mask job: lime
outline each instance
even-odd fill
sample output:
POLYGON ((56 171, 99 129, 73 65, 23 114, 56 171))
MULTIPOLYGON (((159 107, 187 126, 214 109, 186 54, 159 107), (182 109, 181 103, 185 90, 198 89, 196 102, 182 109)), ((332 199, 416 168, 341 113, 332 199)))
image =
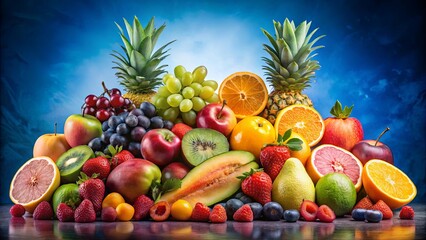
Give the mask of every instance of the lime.
POLYGON ((342 173, 330 173, 320 178, 316 185, 316 199, 319 206, 324 204, 330 207, 334 212, 336 216, 342 216, 350 212, 355 204, 357 195, 356 191, 355 186, 348 176, 342 173))
POLYGON ((52 206, 55 214, 56 216, 56 211, 59 204, 61 203, 65 203, 69 205, 73 205, 77 206, 81 200, 80 199, 79 192, 79 188, 77 184, 73 183, 67 183, 69 184, 64 184, 58 187, 54 193, 52 199, 52 206))

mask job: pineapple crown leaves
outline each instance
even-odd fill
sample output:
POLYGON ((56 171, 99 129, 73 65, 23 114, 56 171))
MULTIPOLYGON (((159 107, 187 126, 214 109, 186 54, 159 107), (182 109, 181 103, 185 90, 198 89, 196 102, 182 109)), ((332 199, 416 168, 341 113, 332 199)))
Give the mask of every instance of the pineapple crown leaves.
POLYGON ((249 177, 255 173, 258 172, 263 172, 263 168, 255 169, 251 168, 249 172, 244 172, 243 175, 239 176, 237 176, 238 179, 243 180, 249 177))
POLYGON ((342 110, 342 104, 337 100, 334 106, 331 108, 330 113, 331 114, 337 118, 341 119, 345 119, 349 117, 353 109, 354 105, 353 105, 350 107, 345 106, 342 110))
POLYGON ((76 183, 78 185, 80 185, 87 181, 91 179, 94 179, 100 175, 97 173, 93 173, 91 177, 88 176, 83 172, 81 170, 79 178, 76 183))
POLYGON ((263 28, 262 31, 269 41, 271 45, 263 44, 265 51, 269 54, 271 58, 261 57, 266 64, 262 69, 266 71, 267 79, 275 89, 281 89, 302 90, 309 86, 310 78, 314 76, 314 71, 320 68, 319 62, 311 59, 318 54, 311 54, 316 50, 325 46, 312 46, 325 35, 320 36, 311 41, 312 36, 317 32, 318 28, 315 29, 308 34, 311 23, 304 21, 296 27, 293 21, 285 20, 282 26, 281 22, 274 21, 275 38, 263 28))
POLYGON ((117 70, 116 76, 122 80, 121 84, 129 91, 140 93, 138 92, 144 93, 149 91, 161 84, 161 80, 158 76, 166 72, 164 69, 168 65, 163 65, 159 66, 162 61, 169 55, 167 53, 169 49, 165 50, 174 40, 169 42, 162 46, 153 53, 154 48, 160 35, 163 31, 165 27, 165 23, 157 29, 154 26, 154 17, 152 17, 145 28, 141 24, 135 15, 132 26, 124 17, 125 28, 126 26, 127 38, 122 27, 117 23, 115 23, 120 31, 120 36, 123 42, 124 46, 121 47, 125 54, 125 56, 115 50, 111 55, 117 59, 117 61, 112 61, 117 65, 113 69, 117 70))
POLYGON ((152 199, 154 199, 155 202, 157 202, 157 200, 161 198, 162 194, 175 190, 180 188, 181 186, 182 181, 180 179, 176 178, 169 178, 162 183, 158 181, 154 181, 152 182, 150 187, 152 199))
POLYGON ((296 137, 289 139, 292 133, 292 129, 288 129, 283 135, 278 134, 277 140, 275 143, 269 144, 267 144, 263 147, 272 146, 286 146, 292 151, 298 151, 302 150, 303 146, 302 148, 303 141, 299 138, 296 137))

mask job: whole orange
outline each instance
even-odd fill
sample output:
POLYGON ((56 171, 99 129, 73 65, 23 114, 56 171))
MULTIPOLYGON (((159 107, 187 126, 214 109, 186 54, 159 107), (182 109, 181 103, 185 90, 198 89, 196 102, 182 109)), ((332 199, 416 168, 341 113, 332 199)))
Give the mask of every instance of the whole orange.
POLYGON ((232 132, 230 138, 230 145, 232 150, 244 150, 253 153, 258 159, 262 148, 266 144, 272 143, 276 140, 275 133, 275 128, 269 121, 264 118, 257 116, 251 116, 243 119, 237 123, 232 132))
POLYGON ((55 163, 57 159, 65 152, 71 148, 67 141, 66 140, 64 134, 60 134, 56 133, 56 123, 55 126, 55 132, 50 134, 45 134, 39 137, 36 141, 33 147, 33 157, 46 156, 50 157, 55 163))

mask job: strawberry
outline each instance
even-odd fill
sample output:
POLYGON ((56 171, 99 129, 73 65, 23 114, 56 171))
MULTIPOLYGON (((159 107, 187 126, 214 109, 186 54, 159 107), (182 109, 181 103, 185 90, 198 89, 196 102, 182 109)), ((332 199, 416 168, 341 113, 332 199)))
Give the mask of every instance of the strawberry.
POLYGON ((33 213, 33 219, 36 220, 49 220, 53 218, 54 213, 52 208, 49 202, 45 201, 41 201, 36 207, 33 213))
POLYGON ((210 208, 202 203, 201 202, 197 202, 192 212, 191 219, 192 220, 201 222, 205 222, 209 221, 210 212, 210 208))
POLYGON ((77 183, 79 186, 79 194, 82 199, 87 199, 91 201, 94 207, 95 212, 99 212, 101 210, 102 206, 102 202, 104 197, 105 191, 105 185, 103 181, 97 178, 92 178, 97 176, 96 175, 98 174, 93 174, 95 175, 90 178, 83 172, 81 172, 81 177, 79 177, 79 179, 77 183))
POLYGON ((381 212, 382 212, 384 221, 385 220, 388 219, 391 219, 393 217, 393 213, 389 206, 383 201, 382 200, 378 200, 373 206, 368 209, 371 210, 377 210, 381 212))
POLYGON ((192 130, 192 127, 189 126, 184 123, 176 123, 171 130, 178 138, 182 140, 183 136, 189 131, 192 130))
POLYGON ((302 149, 302 140, 298 138, 293 138, 288 140, 291 134, 291 128, 282 135, 278 135, 278 139, 276 143, 266 145, 261 151, 259 156, 261 164, 265 172, 271 177, 272 181, 277 177, 284 164, 287 159, 291 157, 290 151, 297 151, 302 149), (284 144, 287 140, 289 141, 284 144))
POLYGON ((233 218, 235 221, 242 222, 252 222, 254 217, 250 205, 246 204, 245 204, 241 207, 234 213, 233 218))
POLYGON ((99 175, 95 178, 98 178, 102 180, 107 178, 109 174, 111 169, 109 160, 104 156, 100 156, 93 158, 86 161, 83 166, 82 170, 86 175, 91 176, 96 173, 99 175))
POLYGON ((74 213, 74 216, 75 222, 80 223, 85 223, 94 222, 96 219, 96 213, 94 209, 94 207, 91 201, 87 199, 84 199, 76 209, 74 213))
POLYGON ((71 207, 64 203, 60 203, 57 208, 56 214, 59 221, 64 222, 73 222, 74 220, 74 211, 71 207))
POLYGON ((225 208, 221 205, 220 204, 216 204, 213 208, 213 209, 210 214, 209 218, 210 222, 215 223, 223 223, 227 221, 227 217, 225 208))
POLYGON ((26 211, 24 207, 20 204, 16 204, 12 206, 9 211, 10 215, 14 217, 22 217, 25 213, 26 211))
POLYGON ((369 197, 365 197, 363 198, 359 201, 358 202, 353 208, 354 209, 368 209, 373 206, 373 204, 371 200, 370 201, 369 197))
POLYGON ((133 154, 130 151, 126 150, 122 150, 122 146, 121 146, 114 148, 113 146, 109 146, 108 149, 110 151, 112 158, 111 156, 110 162, 111 170, 112 170, 119 165, 124 162, 128 160, 133 159, 135 158, 133 154))
POLYGON ((251 169, 251 171, 247 173, 247 172, 237 178, 242 179, 241 187, 242 192, 256 201, 263 205, 271 201, 272 181, 270 176, 260 169, 256 170, 251 169))
POLYGON ((134 220, 141 220, 146 218, 149 214, 150 208, 154 205, 154 201, 147 196, 145 195, 139 195, 141 196, 137 197, 133 204, 134 209, 135 211, 133 217, 134 220))
POLYGON ((402 219, 410 219, 410 220, 414 219, 415 212, 414 211, 412 207, 410 206, 403 206, 399 214, 399 218, 402 219))

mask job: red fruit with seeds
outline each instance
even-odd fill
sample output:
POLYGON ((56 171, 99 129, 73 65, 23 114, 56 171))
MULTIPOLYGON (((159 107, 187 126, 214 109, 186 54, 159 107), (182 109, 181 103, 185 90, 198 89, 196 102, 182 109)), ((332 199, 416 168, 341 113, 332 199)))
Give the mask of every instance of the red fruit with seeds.
POLYGON ((12 206, 9 211, 10 215, 14 217, 22 217, 25 213, 26 211, 24 207, 20 204, 16 204, 12 206))
POLYGON ((381 212, 382 212, 384 221, 385 220, 388 219, 391 219, 393 217, 393 213, 389 206, 382 200, 378 200, 374 205, 369 208, 369 210, 377 210, 381 212))
POLYGON ((202 203, 198 201, 193 209, 191 217, 191 220, 201 222, 205 222, 209 221, 210 212, 210 208, 202 203))
POLYGON ((182 140, 183 136, 189 131, 193 128, 183 123, 176 123, 171 130, 178 138, 182 140))
POLYGON ((415 213, 412 207, 410 206, 403 206, 399 214, 399 218, 402 219, 407 219, 411 220, 414 219, 415 213))
POLYGON ((247 173, 242 174, 244 175, 237 178, 243 179, 241 186, 242 192, 256 201, 263 205, 271 201, 272 187, 272 181, 270 176, 266 173, 264 171, 251 169, 251 171, 247 173))
POLYGON ((334 221, 335 218, 336 220, 336 216, 334 212, 331 208, 326 205, 321 205, 318 209, 316 216, 316 218, 317 218, 322 222, 330 223, 334 221))
POLYGON ((276 143, 269 144, 261 150, 259 158, 262 166, 265 172, 271 177, 272 181, 277 177, 283 166, 286 160, 290 158, 291 156, 290 150, 297 151, 302 149, 302 140, 298 138, 287 139, 291 136, 291 129, 284 133, 284 135, 279 135, 276 143), (285 145, 285 143, 288 139, 288 141, 285 145))
POLYGON ((76 209, 74 213, 74 216, 75 222, 81 223, 85 223, 94 222, 96 219, 96 213, 94 209, 94 207, 91 201, 87 199, 84 199, 76 209))
POLYGON ((134 220, 140 220, 144 219, 148 216, 150 212, 150 208, 154 205, 154 201, 147 196, 145 195, 139 195, 141 196, 137 197, 133 204, 133 206, 135 211, 133 217, 134 220))
POLYGON ((317 214, 318 210, 318 207, 316 203, 309 200, 303 200, 299 211, 301 216, 306 221, 315 221, 316 219, 317 214))
POLYGON ((133 154, 130 151, 126 150, 122 150, 122 146, 115 148, 114 147, 110 147, 109 150, 112 155, 110 162, 111 170, 112 170, 117 166, 128 160, 134 159, 135 158, 133 154))
POLYGON ((163 221, 167 220, 170 215, 171 206, 170 205, 167 201, 160 201, 156 203, 150 208, 150 214, 151 218, 155 221, 163 221))
POLYGON ((117 217, 117 213, 115 209, 116 208, 110 207, 105 207, 107 208, 103 208, 101 214, 101 220, 105 222, 113 222, 115 221, 117 217))
POLYGON ((107 178, 109 174, 111 169, 109 160, 106 157, 102 156, 98 156, 98 157, 87 160, 84 164, 82 168, 82 170, 87 176, 91 176, 94 174, 98 174, 96 178, 101 179, 105 179, 107 178))
POLYGON ((221 205, 220 204, 216 204, 213 208, 210 214, 209 218, 210 222, 215 223, 223 223, 227 221, 226 209, 221 205))
POLYGON ((49 202, 45 201, 42 201, 42 202, 38 204, 33 213, 33 219, 36 220, 49 220, 53 218, 54 214, 53 210, 49 202))
POLYGON ((82 172, 78 182, 77 182, 79 186, 79 194, 82 199, 87 199, 91 201, 93 205, 95 212, 99 212, 102 208, 102 202, 104 198, 105 190, 105 185, 103 181, 99 179, 95 178, 90 178, 85 174, 82 172))
POLYGON ((250 206, 251 205, 245 204, 243 206, 238 209, 237 210, 234 214, 233 217, 234 220, 240 222, 252 222, 254 217, 253 218, 253 213, 250 206))
POLYGON ((73 208, 64 203, 60 203, 57 208, 56 214, 59 221, 64 222, 73 222, 74 220, 74 212, 73 208))
POLYGON ((353 208, 354 209, 368 209, 373 206, 373 204, 371 200, 370 201, 369 197, 365 197, 361 199, 353 208))

